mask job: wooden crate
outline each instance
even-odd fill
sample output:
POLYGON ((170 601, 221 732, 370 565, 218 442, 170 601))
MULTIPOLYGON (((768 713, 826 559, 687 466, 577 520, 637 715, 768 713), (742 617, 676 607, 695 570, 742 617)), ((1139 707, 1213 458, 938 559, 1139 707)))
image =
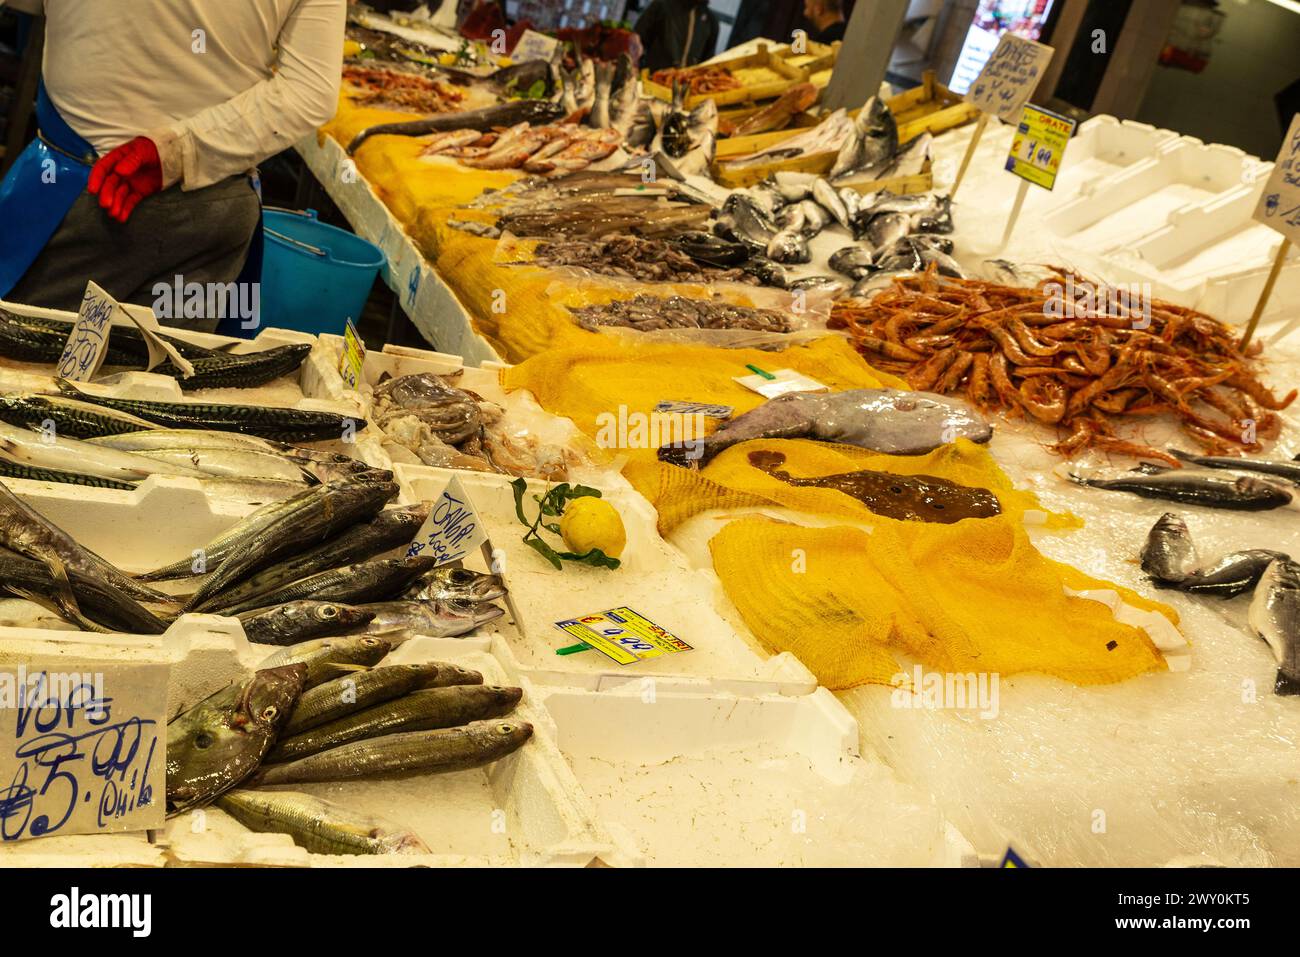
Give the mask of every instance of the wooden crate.
MULTIPOLYGON (((761 43, 755 53, 720 61, 708 65, 714 67, 722 66, 732 70, 743 69, 765 68, 779 75, 779 79, 714 93, 688 95, 685 101, 685 109, 692 109, 704 101, 712 99, 719 107, 735 104, 750 104, 760 100, 777 97, 793 86, 808 80, 808 72, 792 65, 761 43)), ((642 71, 642 86, 645 93, 668 102, 672 102, 672 89, 650 80, 648 71, 642 71)))
MULTIPOLYGON (((935 135, 975 119, 979 111, 936 81, 933 71, 926 71, 922 85, 886 100, 898 123, 899 143, 904 144, 925 132, 935 135)), ((780 143, 805 130, 797 126, 778 131, 718 140, 713 168, 714 178, 724 186, 745 186, 760 182, 773 172, 784 170, 824 173, 829 171, 836 153, 832 152, 799 156, 757 165, 740 170, 728 170, 723 164, 728 159, 779 147, 780 143)), ((856 117, 858 110, 849 113, 856 117)))

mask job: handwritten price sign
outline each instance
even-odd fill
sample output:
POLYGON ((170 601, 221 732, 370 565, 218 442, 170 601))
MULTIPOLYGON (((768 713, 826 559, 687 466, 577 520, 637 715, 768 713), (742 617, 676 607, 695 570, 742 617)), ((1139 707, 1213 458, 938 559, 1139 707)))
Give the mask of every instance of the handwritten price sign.
POLYGON ((1275 163, 1274 169, 1262 193, 1254 218, 1282 234, 1294 243, 1300 243, 1300 113, 1293 119, 1275 163))
POLYGON ((461 560, 487 540, 487 532, 459 478, 453 476, 437 498, 433 501, 429 516, 408 548, 407 557, 430 555, 435 556, 438 565, 461 560))
POLYGON ((68 660, 54 665, 0 669, 0 841, 8 842, 44 836, 136 830, 161 827, 164 822, 166 665, 89 664, 85 672, 69 671, 68 660))
POLYGON ((57 366, 59 377, 75 381, 89 381, 95 374, 102 363, 107 348, 112 317, 119 307, 115 300, 91 281, 86 288, 78 317, 57 366))
POLYGON ((964 98, 983 112, 997 116, 1005 122, 1015 122, 1028 102, 1051 61, 1054 51, 1052 47, 1006 33, 1000 39, 998 45, 964 98))

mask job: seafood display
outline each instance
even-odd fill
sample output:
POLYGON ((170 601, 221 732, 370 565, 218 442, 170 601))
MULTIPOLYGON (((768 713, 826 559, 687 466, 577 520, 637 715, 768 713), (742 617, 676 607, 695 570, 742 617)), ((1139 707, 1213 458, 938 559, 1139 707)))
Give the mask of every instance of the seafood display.
POLYGON ((657 71, 650 78, 657 84, 672 89, 684 85, 691 95, 701 95, 737 89, 742 85, 726 67, 720 66, 701 65, 687 68, 670 68, 657 71))
MULTIPOLYGON (((1239 349, 1235 332, 1206 314, 1155 299, 1141 304, 1067 299, 1064 290, 1075 286, 1063 273, 1029 288, 942 277, 931 266, 924 274, 898 277, 868 300, 849 299, 836 304, 829 326, 846 330, 860 352, 878 367, 905 377, 912 388, 965 395, 976 407, 1034 420, 1065 433, 1053 448, 1067 458, 1090 448, 1181 465, 1179 458, 1135 440, 1120 430, 1122 424, 1143 422, 1162 412, 1176 419, 1183 433, 1215 455, 1257 450, 1281 428, 1277 413, 1296 399, 1295 389, 1280 398, 1261 383, 1252 357, 1239 349)), ((1140 475, 1135 482, 1164 486, 1173 479, 1140 475)), ((1276 496, 1265 494, 1251 500, 1273 500, 1276 496)), ((1224 482, 1207 477, 1217 488, 1224 482)))
POLYGON ((745 136, 785 129, 797 115, 812 106, 820 93, 812 83, 802 83, 794 86, 771 103, 737 122, 720 122, 720 133, 727 136, 745 136))
POLYGON ((594 331, 602 327, 618 326, 643 331, 671 329, 738 329, 759 332, 786 333, 792 330, 790 318, 779 311, 735 305, 720 301, 692 299, 679 296, 659 297, 642 294, 631 299, 617 300, 598 306, 570 307, 580 326, 594 331))
POLYGON ((604 275, 622 277, 647 282, 736 282, 754 285, 762 284, 761 278, 745 268, 724 268, 703 263, 684 252, 680 244, 664 240, 643 238, 629 234, 597 239, 569 239, 541 242, 534 249, 531 263, 536 265, 578 267, 604 275))
POLYGON ((374 61, 368 61, 366 65, 344 64, 343 79, 347 94, 356 104, 426 114, 450 112, 459 109, 465 95, 462 91, 422 72, 392 65, 381 67, 374 61))

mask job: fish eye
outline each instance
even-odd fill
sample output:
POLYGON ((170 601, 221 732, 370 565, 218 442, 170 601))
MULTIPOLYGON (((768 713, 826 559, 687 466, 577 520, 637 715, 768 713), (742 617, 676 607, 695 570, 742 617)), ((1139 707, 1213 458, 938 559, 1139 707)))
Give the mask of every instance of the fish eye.
POLYGON ((279 712, 278 706, 273 705, 268 705, 261 713, 260 717, 265 721, 270 721, 275 719, 279 712))
POLYGON ((194 741, 195 747, 201 750, 209 748, 213 743, 213 737, 206 732, 201 732, 195 736, 194 741))
POLYGON ((372 637, 367 638, 363 639, 363 644, 370 646, 377 646, 380 640, 372 637))
POLYGON ((335 606, 329 605, 323 607, 320 611, 320 613, 323 618, 330 619, 338 617, 339 609, 335 606))

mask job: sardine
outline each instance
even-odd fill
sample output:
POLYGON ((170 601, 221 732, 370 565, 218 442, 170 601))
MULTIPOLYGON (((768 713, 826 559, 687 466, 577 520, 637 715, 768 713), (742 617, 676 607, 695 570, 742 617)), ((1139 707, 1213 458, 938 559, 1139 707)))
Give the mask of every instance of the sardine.
POLYGON ((319 572, 269 592, 224 607, 221 595, 213 597, 214 610, 224 614, 237 614, 255 607, 266 606, 307 598, 350 604, 384 601, 400 593, 422 574, 435 567, 436 559, 430 555, 408 558, 374 560, 319 572))
POLYGON ((512 126, 520 122, 528 122, 533 125, 546 125, 562 118, 566 112, 560 104, 543 100, 524 99, 510 101, 476 110, 435 115, 419 120, 381 124, 365 129, 354 138, 346 148, 349 155, 353 154, 372 136, 383 135, 419 136, 454 129, 473 129, 485 132, 495 128, 512 126))
POLYGON ((515 720, 494 720, 473 723, 463 727, 424 731, 404 732, 355 742, 288 763, 263 767, 250 783, 256 787, 322 781, 428 773, 443 773, 480 767, 505 757, 522 747, 532 735, 533 727, 528 722, 515 720))
POLYGON ((1291 493, 1277 485, 1257 478, 1208 469, 1171 469, 1154 472, 1134 471, 1109 475, 1104 473, 1090 474, 1067 468, 1065 474, 1071 481, 1084 486, 1131 493, 1142 497, 1230 510, 1257 511, 1279 508, 1292 503, 1291 493))
POLYGON ((1276 694, 1290 696, 1300 694, 1300 564, 1280 558, 1268 566, 1256 588, 1248 613, 1248 623, 1253 633, 1268 643, 1279 665, 1274 690, 1276 694))
POLYGON ((1159 585, 1175 585, 1184 581, 1200 568, 1200 560, 1186 523, 1182 518, 1174 513, 1164 513, 1152 527, 1140 552, 1140 567, 1159 585))
POLYGON ((424 663, 383 666, 360 672, 344 675, 311 688, 300 696, 288 723, 282 732, 282 737, 287 738, 404 695, 417 689, 463 685, 482 685, 483 679, 481 673, 449 663, 435 661, 424 663))
POLYGON ((417 690, 396 699, 381 703, 290 737, 281 736, 264 761, 269 764, 293 761, 353 742, 399 732, 422 731, 463 726, 471 722, 505 716, 514 710, 522 695, 522 689, 485 685, 466 685, 417 690))
POLYGON ((248 640, 253 643, 285 646, 297 644, 309 640, 341 635, 368 624, 374 617, 373 612, 337 603, 309 600, 300 600, 242 613, 238 616, 248 640))
POLYGON ((928 393, 889 389, 866 389, 832 393, 793 393, 780 396, 723 424, 712 434, 688 444, 659 448, 659 459, 687 467, 693 460, 702 465, 731 445, 757 438, 808 438, 848 444, 888 454, 909 455, 923 454, 960 437, 979 443, 989 442, 993 427, 970 405, 958 399, 928 393))
POLYGON ((209 803, 225 791, 240 783, 255 770, 288 719, 306 678, 307 666, 295 664, 260 670, 244 682, 238 682, 216 692, 172 720, 167 726, 166 765, 166 809, 173 814, 209 803))
POLYGON ((390 642, 374 636, 336 636, 312 640, 284 647, 264 659, 259 667, 265 669, 300 664, 307 668, 301 691, 305 691, 355 668, 355 666, 372 667, 384 658, 391 649, 390 642))
POLYGON ((246 827, 255 832, 288 834, 296 844, 312 853, 329 855, 394 854, 426 854, 431 852, 415 833, 401 826, 301 792, 285 791, 266 791, 234 789, 217 798, 216 805, 246 827))

